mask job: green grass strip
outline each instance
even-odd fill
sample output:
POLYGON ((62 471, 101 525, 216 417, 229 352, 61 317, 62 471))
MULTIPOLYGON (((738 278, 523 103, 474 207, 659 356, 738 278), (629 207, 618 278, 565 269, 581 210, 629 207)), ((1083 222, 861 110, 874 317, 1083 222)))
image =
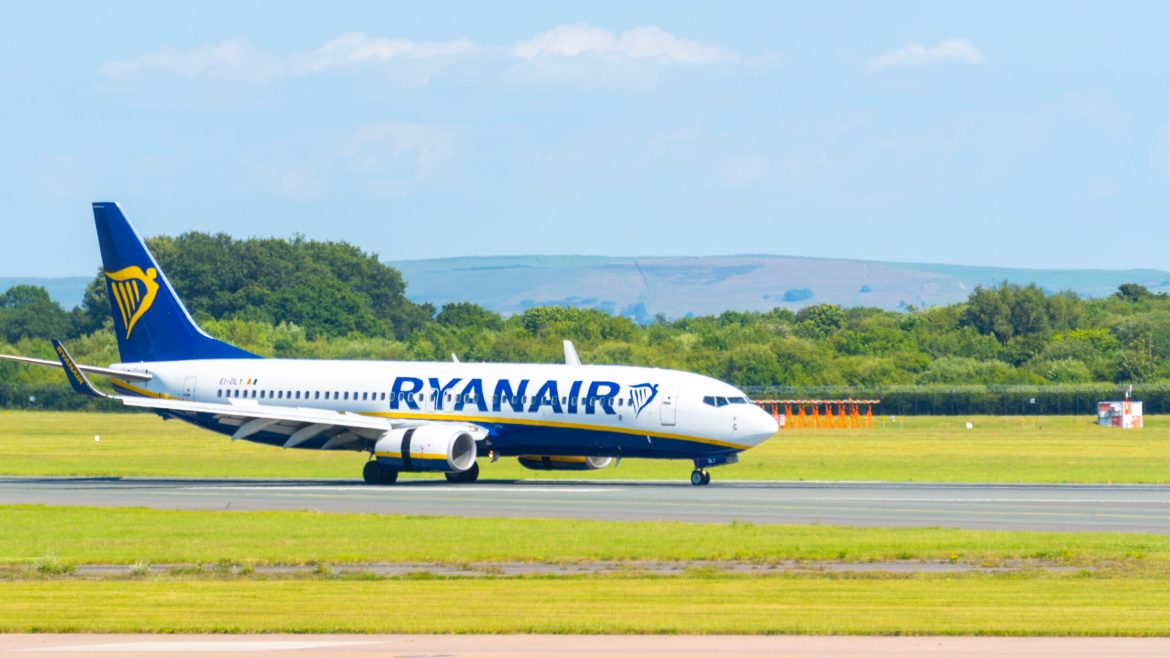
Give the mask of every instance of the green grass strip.
POLYGON ((1084 635, 1164 635, 1170 627, 1170 588, 1162 581, 1068 577, 929 577, 905 579, 837 579, 818 577, 723 577, 707 578, 599 578, 340 581, 335 580, 125 581, 40 581, 0 583, 0 632, 315 632, 452 633, 724 633, 1084 635))
MULTIPOLYGON (((1097 426, 1092 417, 881 417, 873 430, 814 430, 782 431, 765 443, 742 454, 740 464, 713 470, 715 480, 867 480, 962 482, 1075 482, 1170 483, 1170 416, 1148 416, 1144 430, 1127 431, 1097 426)), ((330 478, 359 479, 364 453, 278 449, 220 436, 177 421, 164 422, 155 415, 0 411, 0 475, 82 475, 105 476, 330 478)), ((685 482, 692 467, 687 461, 623 460, 620 467, 591 472, 535 472, 524 469, 512 458, 493 463, 481 460, 482 479, 668 479, 685 482)))
POLYGON ((856 528, 832 526, 781 526, 744 523, 718 524, 501 518, 430 517, 281 511, 269 512, 182 511, 119 508, 0 506, 0 563, 28 564, 49 559, 65 563, 215 563, 223 560, 248 564, 279 563, 423 562, 450 563, 496 561, 569 562, 596 560, 736 560, 740 561, 835 560, 861 562, 879 560, 947 560, 986 564, 1016 559, 1053 560, 1077 566, 1128 561, 1156 571, 1170 569, 1170 536, 1156 534, 987 531, 935 528, 856 528))

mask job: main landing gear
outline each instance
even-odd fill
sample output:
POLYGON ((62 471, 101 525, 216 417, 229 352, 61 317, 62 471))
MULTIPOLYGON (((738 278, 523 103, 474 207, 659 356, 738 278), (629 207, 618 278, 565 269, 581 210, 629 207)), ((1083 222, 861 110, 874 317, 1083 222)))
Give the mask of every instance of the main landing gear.
MULTIPOLYGON (((363 468, 363 479, 366 484, 373 485, 387 485, 394 484, 398 478, 399 472, 380 463, 375 459, 366 462, 363 468)), ((471 468, 466 471, 454 473, 445 473, 446 481, 453 483, 472 483, 477 481, 479 473, 478 464, 473 464, 471 468)))
POLYGON ((387 485, 396 483, 398 475, 398 471, 381 465, 377 460, 370 460, 365 465, 363 469, 363 479, 366 484, 375 485, 387 485))
POLYGON ((473 463, 472 467, 466 471, 453 473, 446 473, 445 476, 447 481, 451 483, 473 483, 478 479, 479 471, 478 463, 473 463))
POLYGON ((710 484, 710 475, 706 470, 696 469, 691 473, 691 484, 695 486, 704 486, 710 484))

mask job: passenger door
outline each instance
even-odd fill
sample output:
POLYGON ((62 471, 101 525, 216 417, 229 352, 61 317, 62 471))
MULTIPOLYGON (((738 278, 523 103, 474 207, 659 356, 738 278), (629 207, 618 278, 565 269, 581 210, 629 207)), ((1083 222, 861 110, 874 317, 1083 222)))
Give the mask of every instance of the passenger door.
POLYGON ((182 398, 186 400, 193 400, 196 386, 197 378, 193 376, 185 378, 182 394, 182 398))
POLYGON ((677 418, 677 406, 676 391, 672 389, 661 391, 660 412, 661 425, 666 426, 675 426, 677 418))

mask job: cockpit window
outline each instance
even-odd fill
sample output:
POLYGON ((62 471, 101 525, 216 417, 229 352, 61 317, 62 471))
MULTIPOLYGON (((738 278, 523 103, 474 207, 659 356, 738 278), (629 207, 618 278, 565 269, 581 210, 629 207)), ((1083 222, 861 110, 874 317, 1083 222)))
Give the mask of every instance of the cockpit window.
POLYGON ((742 396, 736 397, 708 396, 703 396, 703 403, 716 408, 736 404, 750 404, 750 402, 747 398, 742 396))

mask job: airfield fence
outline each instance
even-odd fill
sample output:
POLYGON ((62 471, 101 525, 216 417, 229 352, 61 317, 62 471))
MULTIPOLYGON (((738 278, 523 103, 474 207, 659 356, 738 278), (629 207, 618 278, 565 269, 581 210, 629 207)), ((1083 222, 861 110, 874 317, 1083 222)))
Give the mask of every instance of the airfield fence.
MULTIPOLYGON (((839 386, 817 387, 779 387, 749 386, 743 388, 752 398, 859 399, 880 399, 880 404, 874 410, 875 415, 1096 415, 1098 401, 1123 399, 1123 386, 1110 383, 1033 386, 1011 385, 985 385, 854 387, 839 386)), ((1170 414, 1170 383, 1134 385, 1132 399, 1143 401, 1145 414, 1170 414)))

